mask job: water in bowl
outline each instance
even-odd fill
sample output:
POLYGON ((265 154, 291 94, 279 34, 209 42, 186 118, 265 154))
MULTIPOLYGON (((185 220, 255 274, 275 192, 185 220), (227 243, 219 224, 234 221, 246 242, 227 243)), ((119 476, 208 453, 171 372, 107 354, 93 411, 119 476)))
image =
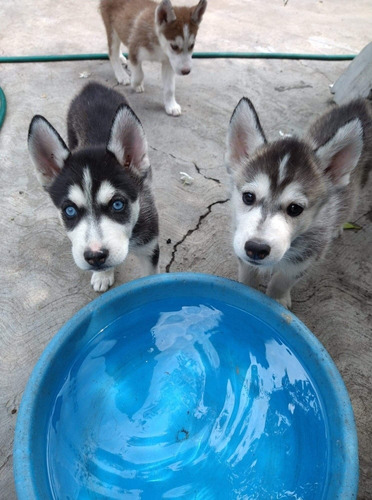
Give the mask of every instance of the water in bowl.
POLYGON ((98 333, 75 359, 60 388, 49 421, 47 436, 47 464, 53 499, 178 499, 315 499, 320 500, 326 495, 327 473, 327 426, 319 394, 306 370, 277 332, 263 322, 241 310, 215 301, 204 303, 168 299, 164 302, 154 302, 144 310, 135 310, 123 316, 98 333))

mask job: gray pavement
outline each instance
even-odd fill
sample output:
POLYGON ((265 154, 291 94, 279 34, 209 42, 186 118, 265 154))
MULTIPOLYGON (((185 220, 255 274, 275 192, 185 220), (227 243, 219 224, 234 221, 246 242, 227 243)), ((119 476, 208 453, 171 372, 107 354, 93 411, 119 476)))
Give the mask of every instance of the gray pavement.
MULTIPOLYGON (((239 99, 245 95, 253 101, 269 138, 280 138, 279 133, 300 133, 316 115, 322 112, 331 98, 329 87, 348 66, 347 62, 263 60, 212 60, 195 60, 191 76, 177 79, 177 98, 183 109, 182 117, 172 119, 163 112, 160 66, 150 63, 145 65, 145 92, 141 96, 121 87, 143 124, 147 135, 154 175, 154 189, 160 216, 161 271, 196 271, 237 279, 237 268, 231 245, 229 185, 223 162, 225 135, 230 116, 239 99), (195 179, 191 185, 181 183, 180 171, 186 172, 195 179)), ((71 255, 70 246, 49 199, 38 184, 26 148, 27 129, 33 114, 43 114, 65 138, 65 118, 69 102, 87 80, 80 77, 83 72, 93 79, 115 87, 114 75, 108 61, 82 61, 77 62, 0 65, 0 83, 8 100, 8 113, 0 135, 0 227, 2 255, 0 305, 0 497, 5 500, 15 498, 12 470, 13 435, 21 397, 32 368, 50 339, 73 314, 98 295, 90 287, 90 276, 76 268, 71 255)), ((363 227, 359 232, 347 231, 332 247, 328 255, 293 292, 293 311, 314 333, 331 355, 344 379, 353 404, 359 437, 360 473, 359 500, 372 498, 372 392, 371 388, 372 244, 371 180, 359 201, 355 222, 363 227)), ((329 54, 357 53, 370 41, 372 5, 369 1, 315 0, 265 2, 258 0, 210 0, 198 37, 196 51, 260 51, 329 54)), ((107 52, 105 35, 96 0, 87 2, 42 0, 3 0, 0 4, 0 56, 107 52)), ((115 286, 139 276, 135 258, 130 258, 117 274, 115 286)))

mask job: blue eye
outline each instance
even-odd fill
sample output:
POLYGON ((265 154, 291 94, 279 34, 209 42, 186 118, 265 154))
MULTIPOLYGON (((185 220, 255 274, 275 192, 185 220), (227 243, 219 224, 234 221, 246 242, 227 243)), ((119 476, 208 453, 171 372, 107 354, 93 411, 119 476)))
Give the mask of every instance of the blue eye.
POLYGON ((71 206, 67 206, 64 210, 65 213, 68 218, 73 218, 77 216, 77 211, 75 207, 71 206))
POLYGON ((124 205, 123 201, 119 200, 115 200, 112 204, 112 207, 114 211, 122 211, 124 207, 124 205))

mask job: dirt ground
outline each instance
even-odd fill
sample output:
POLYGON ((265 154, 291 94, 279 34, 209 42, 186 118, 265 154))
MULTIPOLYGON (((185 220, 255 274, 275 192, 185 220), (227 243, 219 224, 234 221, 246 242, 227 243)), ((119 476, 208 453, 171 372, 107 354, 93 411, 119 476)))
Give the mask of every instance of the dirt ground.
MULTIPOLYGON (((25 386, 33 367, 50 339, 71 316, 98 295, 90 287, 90 276, 74 266, 69 243, 50 200, 38 184, 26 147, 28 127, 33 114, 43 114, 66 139, 66 114, 70 100, 89 79, 99 81, 123 91, 143 124, 148 140, 154 176, 154 190, 160 217, 161 272, 196 271, 237 279, 237 267, 231 244, 231 220, 228 179, 223 160, 226 129, 233 109, 243 95, 253 100, 269 139, 276 139, 285 133, 298 134, 325 109, 331 98, 329 87, 348 67, 349 62, 268 60, 198 59, 190 76, 177 78, 176 93, 184 112, 178 119, 167 116, 162 107, 162 90, 159 64, 145 64, 145 94, 136 94, 128 88, 117 87, 109 61, 92 61, 21 64, 0 64, 0 84, 7 97, 7 115, 0 133, 0 226, 2 255, 0 305, 0 496, 5 500, 15 498, 12 464, 13 439, 17 413, 25 386), (182 183, 180 172, 187 172, 194 179, 191 184, 182 183)), ((293 291, 293 311, 312 331, 332 356, 345 382, 353 405, 359 438, 360 479, 359 500, 372 498, 372 392, 371 388, 372 358, 372 293, 372 208, 371 204, 372 184, 371 180, 359 201, 354 222, 363 228, 359 231, 348 231, 334 243, 327 257, 293 291)), ((259 0, 210 0, 197 40, 195 51, 231 51, 333 54, 356 54, 370 41, 372 8, 371 1, 315 0, 263 2, 259 0)), ((107 53, 106 39, 96 0, 86 2, 42 0, 3 0, 0 4, 0 56, 54 54, 107 53)), ((115 286, 137 277, 139 268, 133 257, 117 273, 115 286)))

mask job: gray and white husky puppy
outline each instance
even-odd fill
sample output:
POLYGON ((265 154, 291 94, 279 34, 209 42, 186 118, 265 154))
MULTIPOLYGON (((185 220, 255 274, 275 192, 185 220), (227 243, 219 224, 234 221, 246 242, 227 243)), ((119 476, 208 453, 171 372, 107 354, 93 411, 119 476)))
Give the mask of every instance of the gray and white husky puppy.
POLYGON ((288 308, 291 306, 291 288, 305 273, 311 264, 325 254, 333 238, 340 234, 343 224, 351 218, 358 200, 361 186, 366 182, 372 162, 372 111, 369 101, 356 100, 339 107, 333 107, 313 123, 303 138, 291 137, 268 143, 253 105, 249 99, 242 98, 233 112, 228 129, 226 163, 232 182, 232 201, 234 216, 234 229, 233 246, 239 261, 239 281, 254 287, 259 284, 260 274, 270 270, 272 274, 266 293, 288 308))
POLYGON ((129 251, 135 252, 141 261, 143 275, 157 273, 159 255, 158 236, 158 216, 151 190, 151 170, 145 133, 139 120, 121 94, 100 84, 91 82, 72 101, 67 117, 68 146, 48 121, 40 115, 34 116, 29 127, 28 142, 29 153, 36 168, 39 181, 49 194, 58 211, 63 224, 72 243, 72 252, 75 262, 80 269, 93 271, 91 282, 95 291, 105 292, 114 282, 114 268, 124 261, 129 251))

